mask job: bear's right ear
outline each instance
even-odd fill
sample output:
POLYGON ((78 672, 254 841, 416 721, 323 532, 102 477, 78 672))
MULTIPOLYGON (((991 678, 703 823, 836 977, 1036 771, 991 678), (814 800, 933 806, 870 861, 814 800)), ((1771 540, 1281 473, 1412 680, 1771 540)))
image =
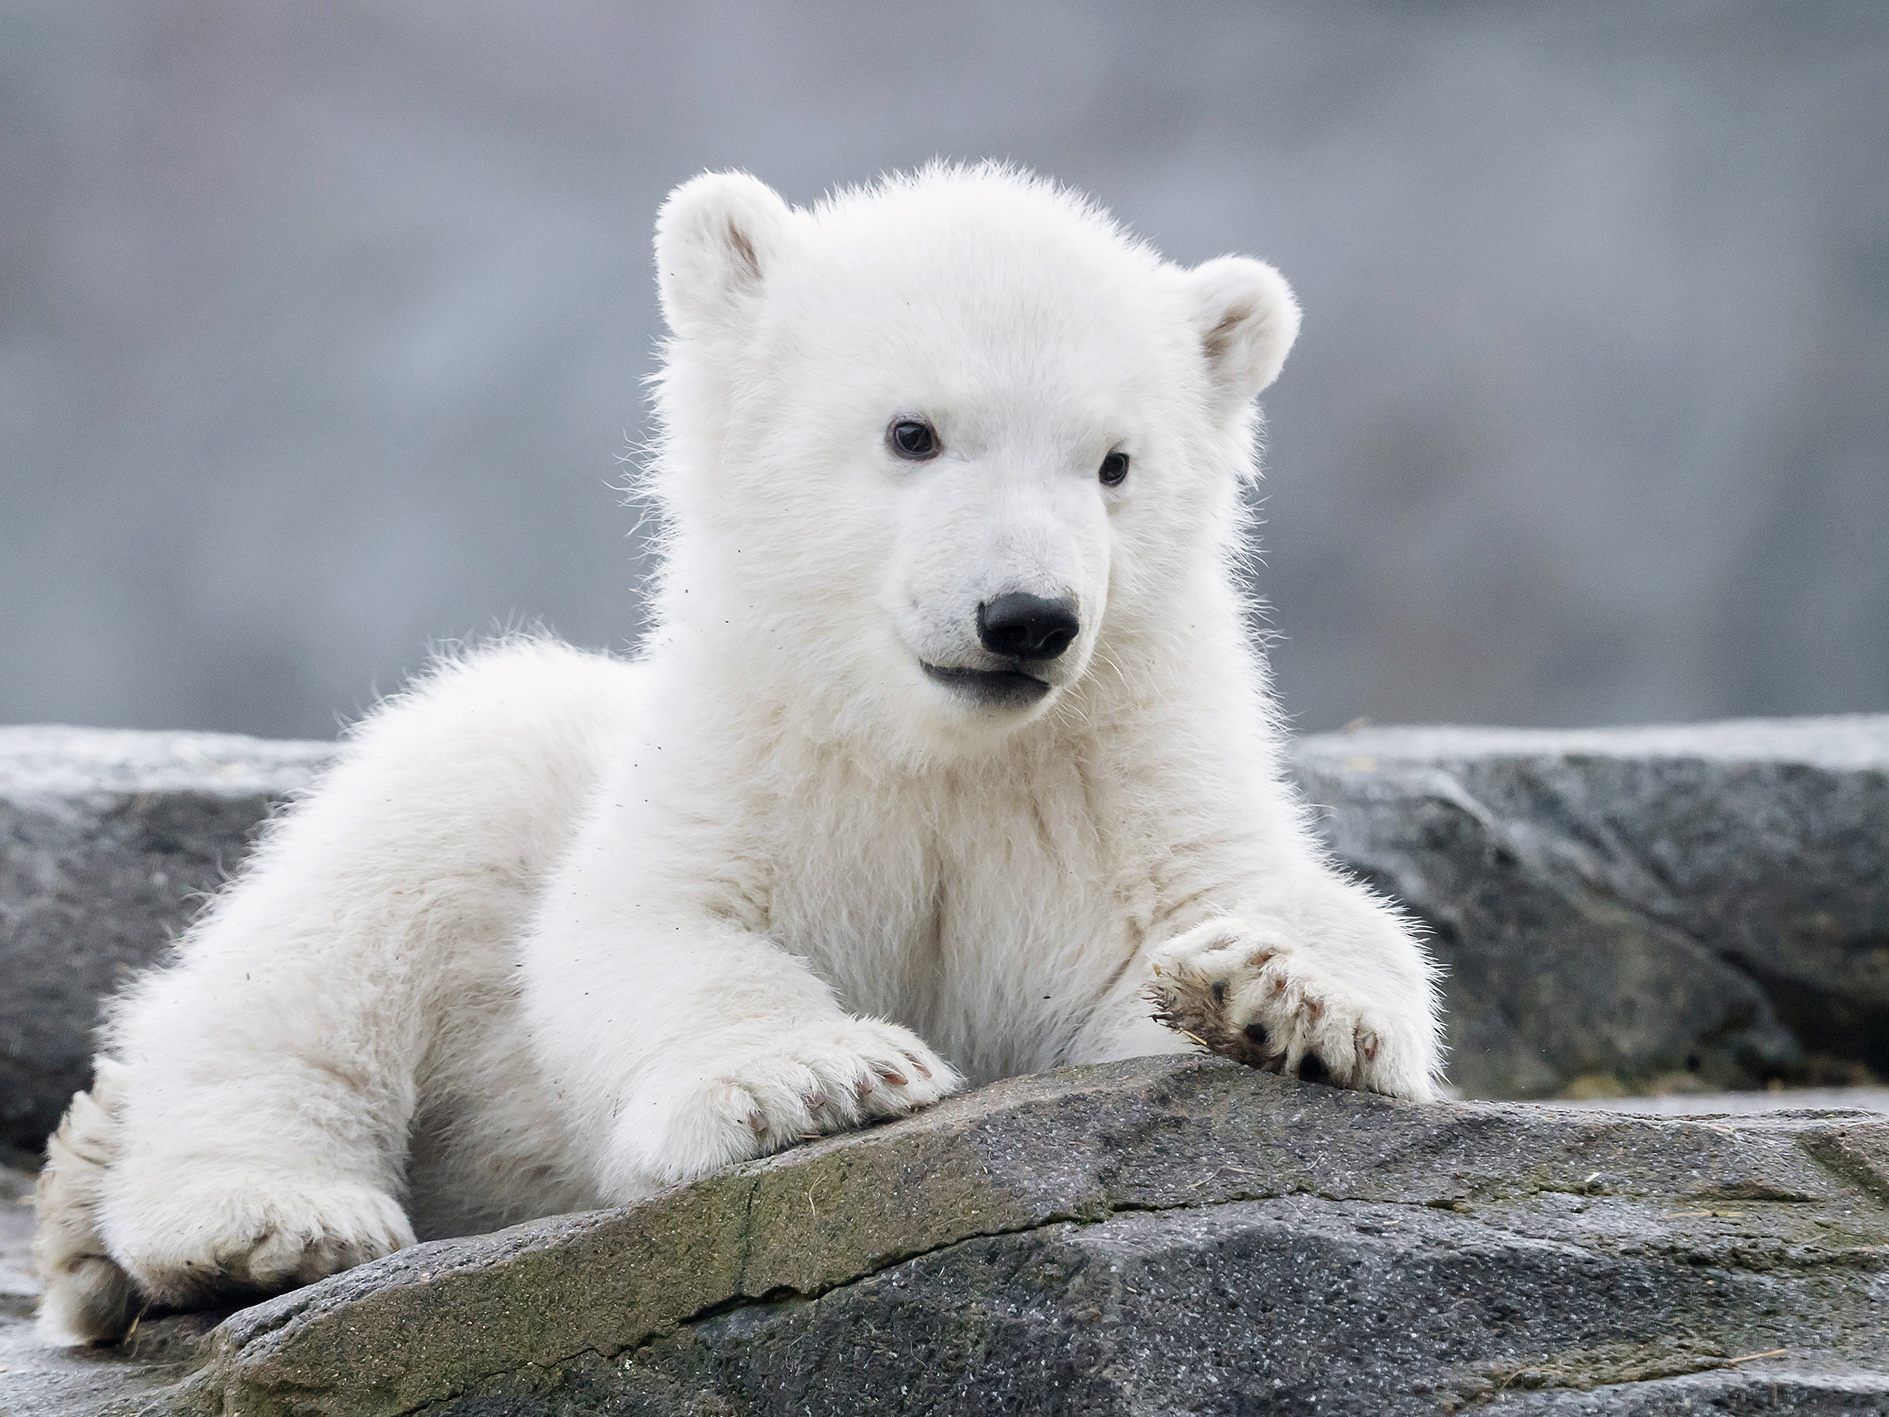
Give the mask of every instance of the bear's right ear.
POLYGON ((712 334, 736 328, 779 252, 792 211, 774 190, 745 172, 705 173, 677 187, 664 203, 656 223, 655 248, 659 293, 665 320, 678 337, 712 334))

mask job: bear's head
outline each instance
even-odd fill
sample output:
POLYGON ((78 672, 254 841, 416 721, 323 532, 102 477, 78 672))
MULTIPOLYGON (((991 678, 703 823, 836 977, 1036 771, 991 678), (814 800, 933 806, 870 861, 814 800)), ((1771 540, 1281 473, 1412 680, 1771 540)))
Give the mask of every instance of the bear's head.
POLYGON ((990 165, 932 168, 797 210, 749 175, 708 174, 679 187, 662 210, 655 240, 661 302, 671 333, 656 388, 661 434, 649 481, 668 531, 660 620, 669 637, 739 667, 743 692, 763 694, 820 735, 853 737, 924 757, 978 751, 1065 711, 1090 721, 1109 695, 1158 693, 1156 662, 1207 648, 1192 642, 1238 618, 1239 483, 1254 472, 1255 396, 1276 377, 1299 328, 1299 311, 1282 276, 1260 261, 1227 256, 1187 270, 1169 263, 1082 199, 1028 174, 990 165))

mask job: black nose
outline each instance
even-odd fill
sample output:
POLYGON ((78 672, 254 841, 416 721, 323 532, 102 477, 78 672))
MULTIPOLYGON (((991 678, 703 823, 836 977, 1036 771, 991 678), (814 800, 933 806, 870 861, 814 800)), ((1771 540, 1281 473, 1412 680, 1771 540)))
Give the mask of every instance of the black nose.
POLYGON ((1044 660, 1060 656, 1074 640, 1080 627, 1074 601, 1068 598, 1048 599, 1027 593, 1009 592, 979 606, 977 620, 980 637, 985 647, 994 653, 1024 659, 1044 660))

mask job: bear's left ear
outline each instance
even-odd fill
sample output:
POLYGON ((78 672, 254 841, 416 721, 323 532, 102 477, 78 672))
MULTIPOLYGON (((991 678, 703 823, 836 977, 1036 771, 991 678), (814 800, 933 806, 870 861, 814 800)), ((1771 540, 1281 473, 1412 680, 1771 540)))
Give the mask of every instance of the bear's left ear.
POLYGON ((1183 272, 1200 346, 1215 388, 1231 406, 1243 406, 1276 379, 1296 338, 1301 324, 1301 311, 1286 280, 1272 266, 1250 258, 1229 256, 1215 259, 1183 272))
POLYGON ((778 193, 747 173, 726 172, 702 174, 676 188, 663 205, 656 224, 655 252, 660 300, 666 322, 677 336, 684 338, 735 330, 758 295, 785 238, 792 211, 778 193))

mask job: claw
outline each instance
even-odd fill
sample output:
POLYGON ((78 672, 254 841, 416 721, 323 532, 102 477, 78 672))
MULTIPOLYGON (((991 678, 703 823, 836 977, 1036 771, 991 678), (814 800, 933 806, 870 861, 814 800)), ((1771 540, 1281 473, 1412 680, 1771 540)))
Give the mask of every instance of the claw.
POLYGON ((892 1086, 906 1086, 908 1081, 906 1077, 898 1072, 887 1070, 881 1070, 879 1076, 892 1086))

